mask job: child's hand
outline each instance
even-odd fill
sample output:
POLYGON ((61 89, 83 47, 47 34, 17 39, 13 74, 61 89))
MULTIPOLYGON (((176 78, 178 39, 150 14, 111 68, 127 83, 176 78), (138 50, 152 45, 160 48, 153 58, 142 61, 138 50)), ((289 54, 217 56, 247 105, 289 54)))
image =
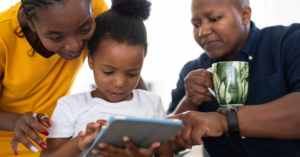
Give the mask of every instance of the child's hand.
POLYGON ((107 144, 101 143, 100 142, 99 147, 106 149, 104 150, 95 150, 97 149, 92 150, 92 153, 100 155, 102 157, 152 157, 154 154, 156 150, 156 148, 160 146, 160 143, 158 142, 153 143, 149 148, 139 148, 134 145, 130 140, 128 137, 124 137, 124 139, 123 139, 125 143, 127 148, 125 149, 120 148, 112 146, 107 144))
POLYGON ((105 125, 106 125, 107 121, 105 120, 99 120, 95 123, 89 123, 86 127, 86 132, 81 131, 78 135, 78 148, 83 151, 84 150, 88 149, 92 144, 101 130, 102 126, 105 125))

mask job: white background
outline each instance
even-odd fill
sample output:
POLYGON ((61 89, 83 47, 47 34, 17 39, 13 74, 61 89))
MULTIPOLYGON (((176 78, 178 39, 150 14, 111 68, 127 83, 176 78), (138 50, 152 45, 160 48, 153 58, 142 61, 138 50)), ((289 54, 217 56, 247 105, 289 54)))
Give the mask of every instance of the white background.
MULTIPOLYGON (((192 30, 193 28, 190 22, 191 16, 191 0, 152 0, 152 9, 150 18, 145 22, 148 33, 149 48, 147 57, 146 57, 142 73, 144 80, 151 85, 153 91, 161 96, 165 108, 166 110, 171 99, 171 89, 175 88, 179 73, 183 65, 190 60, 197 58, 203 51, 193 40, 192 30)), ((250 0, 252 11, 252 19, 259 28, 275 25, 289 25, 292 23, 299 22, 300 18, 300 0, 250 0)), ((79 74, 72 90, 72 93, 87 91, 91 90, 92 85, 94 82, 92 72, 85 63, 79 74)), ((0 0, 0 12, 5 10, 19 1, 20 0, 0 0)), ((111 4, 110 0, 105 0, 109 7, 111 4)))

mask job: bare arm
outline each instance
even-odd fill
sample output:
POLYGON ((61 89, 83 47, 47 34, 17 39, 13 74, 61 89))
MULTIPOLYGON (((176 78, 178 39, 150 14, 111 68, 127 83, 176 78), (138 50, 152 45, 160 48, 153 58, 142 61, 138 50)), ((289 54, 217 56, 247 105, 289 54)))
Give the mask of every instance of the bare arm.
POLYGON ((20 114, 9 112, 7 112, 0 108, 0 130, 14 132, 14 127, 17 121, 22 115, 20 114))
MULTIPOLYGON (((300 119, 299 115, 300 105, 299 106, 300 98, 300 92, 294 92, 268 103, 259 105, 247 105, 239 107, 237 114, 241 136, 250 137, 257 137, 281 139, 300 139, 300 119)), ((191 130, 189 131, 182 131, 176 135, 176 137, 171 139, 172 141, 176 140, 181 146, 185 147, 193 145, 198 145, 203 144, 202 137, 218 137, 223 134, 228 132, 228 126, 226 116, 223 114, 215 112, 207 112, 209 113, 198 112, 190 112, 179 115, 174 116, 169 118, 176 119, 181 118, 185 126, 185 130, 191 130)))
POLYGON ((70 138, 50 138, 46 140, 48 147, 46 150, 42 150, 40 157, 50 157, 55 156, 72 157, 77 156, 82 152, 78 147, 77 145, 78 141, 78 137, 76 137, 70 140, 70 138))
POLYGON ((239 108, 237 113, 239 124, 240 131, 242 136, 251 137, 263 137, 267 138, 290 139, 300 139, 300 118, 299 114, 300 108, 299 101, 300 103, 300 92, 294 92, 268 103, 260 105, 246 105, 239 108))
POLYGON ((30 141, 28 137, 29 137, 38 145, 42 148, 46 150, 47 146, 43 139, 37 134, 37 132, 41 133, 47 136, 49 134, 46 129, 47 128, 51 126, 51 125, 48 118, 44 118, 42 119, 40 118, 46 115, 41 113, 28 112, 23 114, 23 115, 15 113, 9 112, 7 112, 0 108, 0 130, 8 131, 13 132, 15 133, 13 138, 11 142, 11 147, 16 156, 19 152, 18 143, 22 143, 25 147, 33 152, 35 152, 38 150, 34 144, 30 141))
POLYGON ((172 147, 171 145, 171 141, 168 142, 158 149, 155 154, 155 157, 173 157, 172 147))

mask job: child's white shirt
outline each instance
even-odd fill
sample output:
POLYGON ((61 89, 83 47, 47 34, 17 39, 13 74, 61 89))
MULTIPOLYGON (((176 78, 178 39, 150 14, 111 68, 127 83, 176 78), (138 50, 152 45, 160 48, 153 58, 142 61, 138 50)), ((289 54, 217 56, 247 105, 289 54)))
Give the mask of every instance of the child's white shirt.
POLYGON ((142 90, 133 90, 133 96, 132 100, 119 102, 115 103, 108 102, 102 99, 98 98, 92 98, 91 92, 82 93, 66 96, 58 100, 57 105, 51 118, 51 126, 48 130, 49 134, 46 138, 63 138, 76 137, 80 131, 86 131, 86 127, 88 123, 95 122, 98 120, 108 120, 112 116, 118 115, 130 117, 143 118, 150 118, 165 119, 166 115, 165 111, 162 105, 160 97, 154 93, 142 90))

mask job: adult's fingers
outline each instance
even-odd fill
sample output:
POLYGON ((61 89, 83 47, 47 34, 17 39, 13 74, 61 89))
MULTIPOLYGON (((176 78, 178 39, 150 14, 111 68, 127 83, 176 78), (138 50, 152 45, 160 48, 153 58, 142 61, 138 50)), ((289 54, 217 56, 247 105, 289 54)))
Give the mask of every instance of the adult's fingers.
POLYGON ((51 124, 49 119, 47 115, 46 114, 38 113, 37 116, 38 121, 45 127, 49 128, 50 126, 51 128, 51 124))
POLYGON ((193 141, 191 139, 191 133, 193 128, 191 127, 193 126, 185 126, 185 127, 182 131, 181 138, 184 142, 186 145, 192 146, 193 145, 193 141))
POLYGON ((19 154, 18 141, 16 137, 14 136, 11 142, 11 147, 15 155, 18 155, 19 154))
MULTIPOLYGON (((43 124, 40 123, 38 117, 39 115, 36 113, 32 112, 28 112, 23 115, 27 124, 28 125, 32 128, 38 132, 47 136, 49 135, 48 131, 47 131, 43 125, 43 124)), ((27 135, 27 132, 31 132, 32 130, 33 129, 28 129, 28 127, 22 129, 27 135)), ((20 123, 22 122, 18 120, 17 123, 17 125, 21 125, 22 126, 20 123)), ((34 137, 28 136, 34 140, 36 138, 34 137)), ((23 126, 24 128, 24 125, 23 126)))
POLYGON ((175 142, 173 141, 177 141, 179 145, 180 145, 185 148, 190 148, 191 150, 192 146, 187 144, 186 144, 184 140, 182 138, 182 131, 181 131, 175 135, 171 140, 171 141, 175 142))
POLYGON ((177 115, 169 116, 168 115, 167 119, 181 119, 180 114, 177 115))
MULTIPOLYGON (((17 131, 19 132, 15 132, 14 138, 12 140, 11 145, 14 150, 16 147, 15 142, 18 141, 24 145, 25 147, 35 153, 39 152, 38 151, 38 148, 28 139, 25 133, 21 130, 17 131)), ((45 148, 42 149, 46 149, 47 147, 48 146, 44 145, 46 143, 44 143, 41 145, 45 148)))
POLYGON ((201 145, 203 144, 203 140, 201 139, 205 133, 203 129, 201 128, 201 124, 200 126, 194 126, 194 127, 191 133, 191 139, 193 143, 193 145, 201 145))
POLYGON ((188 90, 191 92, 195 92, 195 94, 200 95, 198 94, 205 96, 214 98, 213 97, 213 96, 209 91, 207 87, 200 86, 196 86, 198 87, 188 90))

